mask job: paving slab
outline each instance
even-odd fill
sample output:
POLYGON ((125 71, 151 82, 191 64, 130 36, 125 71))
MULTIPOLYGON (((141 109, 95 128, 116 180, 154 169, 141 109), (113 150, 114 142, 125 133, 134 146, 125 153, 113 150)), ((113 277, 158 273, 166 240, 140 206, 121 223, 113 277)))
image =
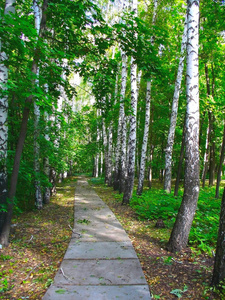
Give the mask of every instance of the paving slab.
POLYGON ((98 221, 98 220, 100 221, 109 220, 111 223, 111 220, 115 220, 118 224, 118 222, 114 214, 113 214, 109 211, 108 207, 104 207, 100 206, 101 207, 95 207, 91 209, 90 208, 88 209, 85 208, 81 209, 78 208, 75 213, 75 222, 79 221, 78 223, 82 221, 83 219, 87 219, 90 221, 98 221))
POLYGON ((123 284, 128 285, 136 285, 146 284, 145 278, 144 276, 138 259, 121 259, 119 256, 118 259, 110 260, 112 259, 99 260, 101 259, 77 260, 63 260, 60 269, 55 276, 55 280, 58 284, 63 285, 119 285, 123 284))
POLYGON ((53 300, 51 299, 58 300, 84 300, 88 299, 99 300, 124 300, 122 299, 137 300, 141 299, 145 300, 150 299, 148 286, 142 285, 134 285, 124 286, 69 286, 65 288, 62 286, 51 286, 45 295, 43 300, 53 300))
POLYGON ((144 276, 140 263, 130 240, 125 231, 113 213, 109 208, 97 195, 84 178, 80 178, 76 185, 75 200, 74 227, 72 237, 65 255, 60 267, 55 277, 54 282, 47 291, 42 300, 83 300, 87 299, 94 300, 112 300, 114 299, 135 300, 139 299, 150 300, 151 298, 148 285, 144 276))
POLYGON ((130 243, 131 242, 93 242, 95 243, 87 242, 75 241, 71 241, 66 252, 64 259, 78 259, 76 260, 83 259, 104 259, 133 258, 137 259, 136 251, 135 253, 134 249, 130 243))
POLYGON ((118 227, 110 225, 107 225, 103 223, 100 226, 100 224, 90 227, 92 226, 86 226, 81 224, 77 224, 75 227, 75 233, 73 233, 72 238, 77 239, 77 238, 81 241, 87 242, 87 241, 91 242, 114 241, 130 241, 130 240, 123 228, 118 227))

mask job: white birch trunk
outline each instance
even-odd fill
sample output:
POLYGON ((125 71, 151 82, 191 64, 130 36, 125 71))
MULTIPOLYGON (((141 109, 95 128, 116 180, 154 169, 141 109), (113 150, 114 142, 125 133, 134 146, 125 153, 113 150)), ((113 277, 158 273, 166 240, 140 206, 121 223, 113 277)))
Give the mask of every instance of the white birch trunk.
MULTIPOLYGON (((125 188, 123 198, 123 204, 125 204, 129 203, 130 199, 132 196, 134 181, 135 171, 135 164, 136 142, 136 125, 137 119, 136 121, 137 109, 137 65, 135 62, 133 57, 131 57, 131 106, 132 114, 130 117, 130 126, 128 148, 129 146, 128 159, 127 176, 125 184, 125 188)), ((137 17, 137 0, 133 0, 133 4, 132 8, 134 13, 134 17, 137 17)))
MULTIPOLYGON (((126 138, 124 141, 124 135, 126 134, 126 123, 124 109, 124 100, 126 91, 127 71, 127 59, 126 54, 123 52, 121 53, 122 57, 122 69, 121 90, 120 103, 120 107, 118 125, 117 137, 116 154, 115 162, 114 183, 114 189, 119 189, 119 184, 121 172, 121 168, 124 163, 122 161, 120 167, 120 160, 123 161, 124 157, 123 150, 124 152, 124 143, 125 141, 125 149, 126 147, 126 138), (124 133, 125 130, 125 134, 124 133)), ((126 154, 126 149, 125 151, 125 156, 126 154)))
POLYGON ((139 179, 138 183, 137 194, 140 195, 142 194, 144 181, 145 173, 146 156, 148 139, 149 130, 150 116, 150 109, 151 91, 151 82, 149 79, 147 82, 146 101, 146 105, 145 122, 144 133, 142 146, 141 157, 140 168, 139 179))
MULTIPOLYGON (((7 158, 8 136, 8 128, 7 124, 8 114, 8 96, 3 94, 0 98, 0 204, 6 204, 8 191, 7 188, 8 175, 7 174, 7 158)), ((5 64, 8 58, 5 52, 2 52, 2 42, 0 38, 0 88, 3 93, 7 91, 6 85, 8 80, 8 68, 5 64)), ((14 6, 15 0, 6 0, 5 8, 4 13, 6 15, 10 13, 15 14, 15 10, 14 6)), ((0 232, 5 219, 5 213, 0 211, 0 232)))
POLYGON ((94 177, 97 178, 99 177, 99 153, 97 153, 95 157, 95 166, 94 177))
MULTIPOLYGON (((140 167, 139 156, 138 149, 139 151, 138 146, 138 136, 137 134, 136 141, 137 145, 136 146, 137 151, 136 152, 136 170, 137 176, 139 179, 140 167)), ((142 74, 142 70, 139 70, 137 77, 137 100, 139 96, 140 85, 142 74)), ((138 118, 137 121, 137 128, 139 128, 140 124, 140 118, 138 118)), ((137 133, 138 135, 138 132, 137 133)))
POLYGON ((40 147, 39 140, 40 132, 39 127, 40 115, 40 111, 39 106, 34 103, 34 162, 35 182, 35 203, 37 208, 40 209, 43 207, 43 202, 41 190, 40 173, 40 147))
POLYGON ((103 124, 102 129, 103 139, 104 153, 104 157, 105 173, 105 183, 108 184, 108 174, 109 170, 108 159, 108 144, 107 133, 104 119, 103 121, 103 124))
POLYGON ((128 165, 127 172, 128 174, 126 180, 123 201, 124 204, 129 203, 129 201, 132 195, 133 189, 135 170, 135 164, 136 142, 136 124, 137 102, 137 66, 135 62, 133 56, 131 59, 131 104, 132 114, 130 118, 129 145, 128 160, 128 165))
POLYGON ((176 124, 177 120, 178 108, 179 97, 181 86, 184 63, 184 61, 186 52, 187 34, 187 22, 185 18, 184 31, 182 39, 181 50, 178 69, 177 76, 175 84, 175 89, 173 98, 171 115, 169 133, 168 132, 167 146, 165 152, 165 171, 164 186, 164 190, 169 193, 171 192, 172 169, 172 156, 174 140, 176 124))
POLYGON ((122 140, 121 149, 121 160, 120 173, 119 192, 122 193, 124 192, 125 187, 125 183, 127 176, 127 118, 125 114, 124 107, 123 105, 122 125, 122 127, 121 132, 122 130, 121 136, 122 140))
POLYGON ((108 180, 107 184, 110 186, 112 186, 112 158, 113 142, 113 138, 112 127, 112 123, 111 121, 108 131, 108 180))
MULTIPOLYGON (((34 101, 34 162, 35 182, 35 203, 37 208, 40 209, 43 207, 43 201, 41 189, 40 174, 40 151, 39 138, 40 132, 39 128, 40 116, 40 110, 38 105, 34 101)), ((35 28, 37 32, 37 34, 39 34, 40 28, 40 20, 41 22, 40 10, 38 4, 36 0, 33 0, 33 6, 35 22, 35 28)), ((39 67, 37 70, 37 78, 39 77, 39 67)), ((37 79, 35 84, 39 85, 39 83, 38 79, 37 79)))
POLYGON ((99 153, 97 153, 95 157, 95 166, 94 177, 97 178, 99 177, 99 153))
POLYGON ((179 251, 186 247, 197 204, 199 193, 199 77, 198 58, 199 36, 199 0, 188 0, 187 19, 187 34, 188 38, 187 43, 187 62, 186 85, 187 100, 186 129, 186 157, 184 189, 184 193, 182 202, 171 235, 168 247, 170 251, 174 252, 179 251))
POLYGON ((98 121, 99 113, 97 109, 97 128, 96 132, 97 130, 96 142, 96 146, 97 152, 95 156, 95 164, 94 177, 97 178, 99 177, 99 148, 100 134, 99 123, 98 121))
MULTIPOLYGON (((46 155, 44 159, 44 174, 45 174, 48 181, 49 181, 50 177, 50 170, 49 157, 46 155)), ((43 199, 44 203, 46 204, 50 202, 50 198, 51 194, 50 186, 46 186, 44 190, 43 199)), ((45 139, 47 143, 50 141, 50 136, 49 138, 48 132, 49 128, 47 124, 45 127, 45 129, 47 133, 45 133, 45 139)), ((45 122, 48 123, 49 119, 49 115, 45 112, 44 118, 45 116, 45 122)), ((48 88, 46 86, 46 92, 48 92, 48 88)))
POLYGON ((148 183, 150 189, 152 186, 152 166, 153 156, 154 150, 154 146, 151 146, 149 158, 149 163, 148 178, 148 183))
POLYGON ((100 157, 100 174, 101 178, 103 174, 103 166, 104 158, 103 153, 101 150, 100 157))
POLYGON ((208 166, 209 150, 209 127, 208 125, 206 135, 205 150, 203 162, 203 166, 202 179, 202 186, 204 189, 205 185, 206 174, 208 170, 208 166))
MULTIPOLYGON (((138 183, 137 194, 140 195, 142 194, 144 181, 145 173, 146 156, 148 139, 149 130, 150 116, 150 111, 151 91, 151 80, 150 78, 147 82, 146 97, 146 104, 145 121, 145 125, 144 130, 142 147, 141 156, 140 169, 138 183)), ((155 0, 154 3, 153 15, 152 20, 152 25, 154 25, 156 20, 158 3, 158 0, 155 0)), ((153 37, 151 37, 151 43, 153 46, 154 41, 153 37)))
MULTIPOLYGON (((114 144, 112 139, 112 158, 111 156, 112 162, 112 173, 111 186, 115 187, 114 186, 115 174, 115 157, 116 159, 115 151, 117 144, 114 144)), ((117 103, 118 95, 118 74, 116 75, 115 90, 114 99, 114 103, 117 103)), ((112 134, 114 133, 113 126, 112 124, 112 134)), ((114 50, 115 52, 115 47, 113 48, 114 50)))
POLYGON ((137 98, 138 100, 139 93, 140 85, 142 74, 142 70, 139 70, 137 77, 137 98))
MULTIPOLYGON (((49 181, 51 185, 50 190, 50 194, 51 196, 56 194, 56 172, 54 166, 50 166, 50 170, 49 181)), ((48 117, 50 122, 50 127, 56 127, 56 110, 54 106, 53 108, 52 115, 51 113, 48 117)), ((53 143, 57 148, 57 143, 55 139, 54 138, 53 143)))

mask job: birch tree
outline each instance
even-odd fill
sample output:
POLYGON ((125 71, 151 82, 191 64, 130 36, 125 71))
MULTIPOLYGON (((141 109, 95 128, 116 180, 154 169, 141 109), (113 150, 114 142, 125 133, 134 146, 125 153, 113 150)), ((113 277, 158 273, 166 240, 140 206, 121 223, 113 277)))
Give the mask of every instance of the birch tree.
POLYGON ((165 153, 165 167, 164 190, 169 193, 171 192, 172 169, 172 157, 174 140, 176 124, 178 111, 178 104, 182 78, 184 63, 185 56, 186 52, 187 34, 187 25, 186 20, 185 18, 184 31, 182 39, 182 40, 180 56, 176 80, 171 112, 170 125, 165 153))
MULTIPOLYGON (((40 114, 40 109, 35 100, 34 102, 34 162, 35 182, 35 203, 37 208, 40 209, 43 207, 43 201, 41 189, 40 176, 40 151, 39 138, 40 132, 39 128, 40 114)), ((41 14, 39 6, 37 2, 37 0, 33 0, 33 6, 35 22, 35 28, 37 32, 37 35, 39 35, 40 28, 41 14)), ((37 69, 37 75, 36 84, 38 87, 39 83, 39 78, 38 80, 39 74, 39 66, 37 69)))
POLYGON ((114 189, 121 189, 121 181, 124 180, 125 175, 124 174, 125 170, 126 152, 126 119, 125 115, 124 102, 126 90, 127 72, 127 57, 124 51, 121 52, 122 60, 121 86, 120 99, 120 106, 119 113, 118 126, 117 135, 116 154, 115 161, 114 182, 114 189))
MULTIPOLYGON (((121 80, 120 101, 120 105, 118 123, 117 135, 116 152, 115 162, 114 179, 113 186, 115 190, 119 190, 120 193, 124 191, 125 180, 126 176, 126 146, 127 132, 126 119, 124 102, 125 98, 126 91, 127 75, 127 56, 125 52, 121 49, 122 70, 121 71, 121 80)), ((128 1, 124 0, 118 10, 121 11, 127 11, 128 5, 128 1)))
POLYGON ((105 171, 105 181, 108 185, 108 141, 106 129, 105 122, 104 118, 103 120, 102 129, 103 142, 104 150, 104 155, 105 171))
POLYGON ((182 201, 170 238, 168 245, 168 249, 173 252, 179 251, 186 247, 197 204, 199 192, 199 77, 198 56, 199 34, 199 1, 193 0, 187 0, 187 64, 186 83, 187 103, 186 126, 186 151, 184 193, 182 201))
POLYGON ((99 124, 98 117, 98 109, 97 111, 97 128, 96 132, 97 130, 96 141, 96 149, 95 162, 94 173, 94 177, 97 178, 99 177, 99 150, 100 134, 99 124))
MULTIPOLYGON (((134 182, 135 170, 135 164, 136 142, 136 125, 137 103, 137 65, 135 61, 134 57, 131 57, 130 78, 131 76, 131 110, 132 115, 130 115, 129 120, 130 127, 129 131, 128 148, 128 156, 127 177, 125 183, 125 188, 123 198, 123 204, 128 204, 132 195, 134 182)), ((133 0, 133 6, 132 8, 134 13, 134 17, 138 16, 137 15, 137 0, 133 0)))
POLYGON ((122 105, 122 121, 121 136, 122 140, 121 149, 121 159, 120 163, 121 163, 120 169, 119 188, 119 192, 122 193, 124 192, 125 188, 125 183, 127 176, 127 117, 125 113, 124 102, 122 105))
MULTIPOLYGON (((49 185, 50 175, 50 165, 48 153, 44 158, 44 173, 47 179, 49 185)), ((44 190, 43 197, 43 202, 46 204, 50 202, 50 198, 51 194, 50 187, 51 186, 47 185, 44 190)), ((45 138, 47 145, 50 141, 50 138, 48 133, 49 129, 49 127, 50 126, 46 125, 45 130, 45 138)), ((48 124, 49 118, 49 116, 46 111, 44 116, 46 124, 48 124)), ((46 89, 46 93, 48 91, 47 87, 46 89)))
MULTIPOLYGON (((7 54, 3 50, 4 42, 0 39, 0 86, 2 91, 0 97, 0 232, 1 232, 4 221, 6 214, 2 209, 7 203, 7 198, 8 194, 7 183, 8 179, 7 170, 7 158, 8 136, 8 128, 7 124, 8 114, 8 97, 6 93, 7 89, 6 85, 8 81, 8 68, 6 63, 7 61, 7 54)), ((15 14, 15 9, 14 5, 16 0, 6 0, 4 14, 6 15, 10 14, 15 14)))
POLYGON ((151 91, 151 82, 149 79, 147 82, 146 99, 146 103, 145 122, 144 133, 142 147, 141 156, 140 169, 138 185, 137 192, 138 195, 141 195, 143 190, 143 186, 145 173, 146 153, 147 149, 148 135, 149 131, 150 115, 150 109, 151 91))
POLYGON ((112 159, 113 143, 113 134, 112 127, 112 123, 111 121, 108 129, 108 167, 107 182, 108 186, 112 186, 112 159))
MULTIPOLYGON (((147 80, 146 96, 146 100, 145 119, 145 123, 143 139, 141 154, 140 169, 139 178, 138 182, 137 195, 141 195, 142 194, 144 182, 145 172, 146 157, 148 138, 149 133, 150 115, 150 111, 151 91, 151 79, 147 80)), ((157 13, 158 0, 154 0, 154 8, 153 12, 152 25, 156 25, 155 24, 157 13)), ((151 37, 151 43, 153 46, 154 41, 153 37, 151 37)))

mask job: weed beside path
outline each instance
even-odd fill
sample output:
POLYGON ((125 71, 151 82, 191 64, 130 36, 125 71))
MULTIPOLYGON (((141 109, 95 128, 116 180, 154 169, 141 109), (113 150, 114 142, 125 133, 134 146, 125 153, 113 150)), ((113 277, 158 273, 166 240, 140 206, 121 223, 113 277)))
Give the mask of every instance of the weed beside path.
POLYGON ((215 294, 210 287, 210 283, 212 274, 214 259, 205 254, 198 254, 189 248, 178 254, 172 254, 166 250, 166 244, 170 235, 170 229, 164 228, 155 228, 156 220, 148 221, 140 221, 134 211, 128 206, 122 206, 117 193, 103 184, 92 185, 101 199, 105 201, 118 218, 131 240, 142 265, 143 270, 150 288, 153 299, 190 299, 195 300, 204 299, 208 299, 212 300, 221 299, 221 297, 215 294))
POLYGON ((48 287, 52 282, 67 249, 72 234, 70 226, 73 228, 74 206, 75 180, 68 179, 57 186, 57 195, 51 198, 51 202, 40 211, 36 210, 31 212, 23 213, 13 219, 13 230, 10 238, 11 242, 8 248, 0 249, 0 263, 1 267, 0 274, 0 299, 14 300, 31 299, 36 299, 41 300, 48 287))

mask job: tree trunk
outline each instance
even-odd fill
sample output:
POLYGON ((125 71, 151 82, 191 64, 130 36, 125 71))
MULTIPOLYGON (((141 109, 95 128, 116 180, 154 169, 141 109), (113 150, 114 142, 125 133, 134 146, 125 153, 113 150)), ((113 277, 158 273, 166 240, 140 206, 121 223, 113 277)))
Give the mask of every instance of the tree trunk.
POLYGON ((147 82, 146 101, 146 105, 145 122, 144 133, 142 147, 141 156, 140 169, 138 185, 137 191, 137 195, 141 195, 143 190, 144 179, 145 175, 145 170, 146 156, 148 137, 149 130, 150 116, 150 109, 151 91, 151 82, 149 79, 147 82))
POLYGON ((50 191, 51 195, 55 195, 56 193, 56 172, 54 168, 52 167, 50 170, 50 177, 51 189, 50 191))
POLYGON ((135 170, 135 163, 136 141, 136 122, 137 100, 137 66, 134 61, 133 56, 131 59, 131 102, 132 114, 130 117, 130 122, 129 141, 128 168, 127 177, 125 183, 125 187, 123 199, 123 204, 128 204, 132 196, 134 180, 135 170))
POLYGON ((103 137, 104 153, 105 172, 105 183, 108 184, 109 178, 108 179, 109 175, 109 168, 108 151, 108 141, 106 129, 105 122, 103 119, 103 124, 102 129, 103 137))
POLYGON ((38 106, 34 102, 34 162, 35 182, 35 202, 36 206, 38 209, 42 209, 43 205, 42 193, 41 191, 40 172, 40 148, 39 139, 40 133, 39 126, 40 114, 40 110, 38 106))
MULTIPOLYGON (((50 175, 50 167, 49 158, 47 154, 44 159, 44 164, 43 162, 44 168, 44 173, 49 185, 50 175)), ((44 204, 48 204, 50 202, 50 198, 51 194, 50 187, 51 186, 47 185, 44 190, 43 196, 43 200, 44 204)), ((49 117, 47 113, 44 114, 46 124, 45 129, 46 130, 45 137, 46 142, 49 143, 50 140, 48 132, 49 130, 49 126, 47 124, 49 120, 49 117)), ((46 89, 46 94, 48 91, 48 89, 46 89)))
MULTIPOLYGON (((46 157, 44 159, 44 173, 46 176, 49 182, 50 176, 50 170, 49 159, 50 158, 46 157)), ((50 187, 48 186, 46 186, 44 190, 43 199, 44 204, 48 204, 50 201, 51 192, 50 191, 50 187)))
MULTIPOLYGON (((208 116, 209 114, 209 136, 208 140, 209 146, 209 186, 213 186, 214 185, 215 173, 215 139, 214 126, 215 118, 212 111, 209 111, 208 116)), ((210 81, 208 71, 208 67, 206 63, 205 66, 205 73, 206 81, 207 95, 208 99, 212 94, 212 98, 214 95, 214 73, 213 76, 212 85, 212 89, 210 89, 210 81), (212 93, 209 91, 212 90, 212 93)), ((212 72, 213 74, 213 69, 212 72)))
POLYGON ((224 261, 225 253, 225 188, 224 188, 222 200, 221 204, 221 208, 220 219, 218 235, 216 253, 212 281, 212 285, 216 286, 223 282, 225 278, 225 259, 224 261))
POLYGON ((204 159, 203 163, 204 161, 202 176, 202 186, 204 189, 205 185, 206 177, 208 170, 208 160, 209 152, 208 154, 209 150, 209 127, 207 127, 206 139, 205 148, 204 159))
POLYGON ((104 160, 103 156, 103 152, 101 150, 100 157, 100 175, 102 178, 103 174, 103 164, 104 160))
MULTIPOLYGON (((135 170, 135 164, 136 142, 136 126, 137 104, 137 65, 133 57, 131 57, 131 66, 130 71, 131 77, 130 75, 131 85, 131 106, 132 114, 129 119, 130 125, 129 135, 128 148, 128 156, 127 177, 125 182, 125 186, 122 204, 128 204, 132 195, 134 182, 135 170)), ((132 11, 133 9, 134 17, 137 17, 137 0, 133 0, 132 11)))
POLYGON ((119 193, 123 193, 125 189, 125 183, 127 176, 127 116, 126 118, 125 113, 123 110, 122 128, 122 135, 121 154, 121 161, 120 168, 119 189, 119 193))
POLYGON ((125 52, 121 52, 122 58, 122 74, 121 85, 120 106, 117 136, 116 154, 115 163, 114 180, 113 187, 114 185, 114 190, 119 190, 120 182, 121 178, 121 168, 122 150, 124 146, 125 145, 122 145, 124 141, 123 138, 124 136, 123 131, 126 130, 126 126, 125 128, 126 123, 124 109, 124 101, 126 89, 127 71, 127 58, 125 52))
POLYGON ((184 61, 186 52, 187 34, 187 23, 185 18, 184 31, 182 39, 181 50, 178 69, 177 76, 175 84, 175 89, 173 99, 171 115, 169 132, 168 135, 167 144, 165 152, 165 173, 164 186, 164 190, 169 193, 171 192, 172 168, 172 158, 173 148, 175 133, 176 124, 178 111, 178 107, 179 97, 181 86, 184 63, 184 61))
MULTIPOLYGON (((40 117, 40 109, 38 105, 37 105, 35 100, 34 105, 34 163, 35 183, 35 202, 36 206, 38 209, 42 209, 43 205, 43 201, 41 189, 40 174, 40 146, 39 141, 40 131, 39 127, 40 117)), ((40 10, 38 4, 36 0, 33 0, 33 6, 35 22, 35 28, 37 32, 38 36, 39 35, 40 27, 40 18, 41 20, 40 14, 40 10)), ((37 74, 36 85, 39 86, 39 68, 37 68, 37 74)))
MULTIPOLYGON (((96 145, 97 152, 95 158, 95 164, 94 177, 97 178, 99 177, 99 149, 100 133, 99 125, 97 122, 97 130, 96 145)), ((97 121, 99 116, 98 112, 97 110, 97 121)))
MULTIPOLYGON (((138 143, 138 136, 137 134, 136 141, 136 159, 135 157, 136 165, 136 170, 137 178, 139 178, 140 168, 139 154, 138 143)), ((142 70, 139 70, 137 76, 137 99, 138 101, 140 86, 142 74, 142 70)), ((140 124, 140 119, 137 119, 137 128, 139 128, 140 124)), ((137 133, 138 135, 138 132, 137 133)))
POLYGON ((215 133, 214 126, 215 118, 212 112, 209 112, 209 186, 213 186, 214 185, 215 177, 215 133))
POLYGON ((95 157, 94 164, 95 164, 94 169, 93 177, 94 176, 96 178, 100 177, 99 176, 99 153, 97 153, 95 157))
POLYGON ((220 161, 217 173, 217 180, 216 189, 216 193, 215 197, 218 198, 219 198, 219 189, 221 178, 222 166, 224 161, 225 149, 225 122, 224 125, 223 140, 221 150, 220 161))
POLYGON ((186 127, 186 159, 185 172, 184 193, 182 201, 170 238, 168 245, 168 249, 172 252, 180 251, 186 247, 197 204, 199 193, 199 73, 198 62, 199 18, 199 1, 195 0, 188 0, 187 17, 188 30, 187 55, 187 104, 186 127))
MULTIPOLYGON (((150 115, 150 111, 151 91, 151 80, 150 78, 147 82, 146 97, 146 104, 145 119, 145 123, 143 139, 141 155, 140 170, 138 180, 137 196, 142 194, 144 181, 145 176, 145 172, 146 156, 148 139, 149 131, 150 115)), ((157 14, 158 0, 154 0, 154 5, 152 21, 152 24, 154 27, 155 23, 157 14)), ((152 36, 151 41, 152 46, 154 42, 154 38, 152 36)), ((149 174, 151 178, 151 171, 149 174)))
MULTIPOLYGON (((4 96, 4 94, 7 90, 6 86, 8 81, 8 68, 5 64, 8 58, 6 53, 2 52, 1 47, 2 49, 2 42, 0 38, 0 86, 3 93, 0 100, 0 235, 5 221, 6 213, 3 208, 7 206, 8 186, 7 160, 8 136, 8 127, 7 123, 8 115, 8 97, 7 92, 4 96)), ((10 13, 15 14, 15 10, 14 6, 15 0, 6 0, 4 14, 6 15, 10 13)))
POLYGON ((180 181, 182 168, 184 155, 185 145, 185 133, 186 125, 185 127, 186 120, 186 116, 185 119, 183 130, 182 141, 181 147, 179 160, 177 174, 175 185, 174 192, 174 196, 178 196, 179 185, 180 181))
POLYGON ((150 190, 152 187, 152 166, 153 156, 154 150, 154 146, 150 146, 149 162, 148 178, 148 184, 150 190))
POLYGON ((112 123, 111 123, 108 130, 108 183, 107 181, 108 186, 112 186, 112 156, 113 140, 112 127, 112 123))
MULTIPOLYGON (((44 204, 48 204, 50 202, 50 198, 51 194, 49 182, 50 178, 50 167, 49 158, 47 154, 46 154, 44 158, 44 164, 43 162, 44 168, 44 173, 48 182, 48 185, 44 188, 43 199, 44 204)), ((47 112, 44 113, 45 127, 45 139, 47 146, 50 140, 49 133, 49 127, 48 123, 49 119, 49 116, 47 112)), ((48 88, 46 84, 45 89, 47 95, 48 92, 48 88)))

